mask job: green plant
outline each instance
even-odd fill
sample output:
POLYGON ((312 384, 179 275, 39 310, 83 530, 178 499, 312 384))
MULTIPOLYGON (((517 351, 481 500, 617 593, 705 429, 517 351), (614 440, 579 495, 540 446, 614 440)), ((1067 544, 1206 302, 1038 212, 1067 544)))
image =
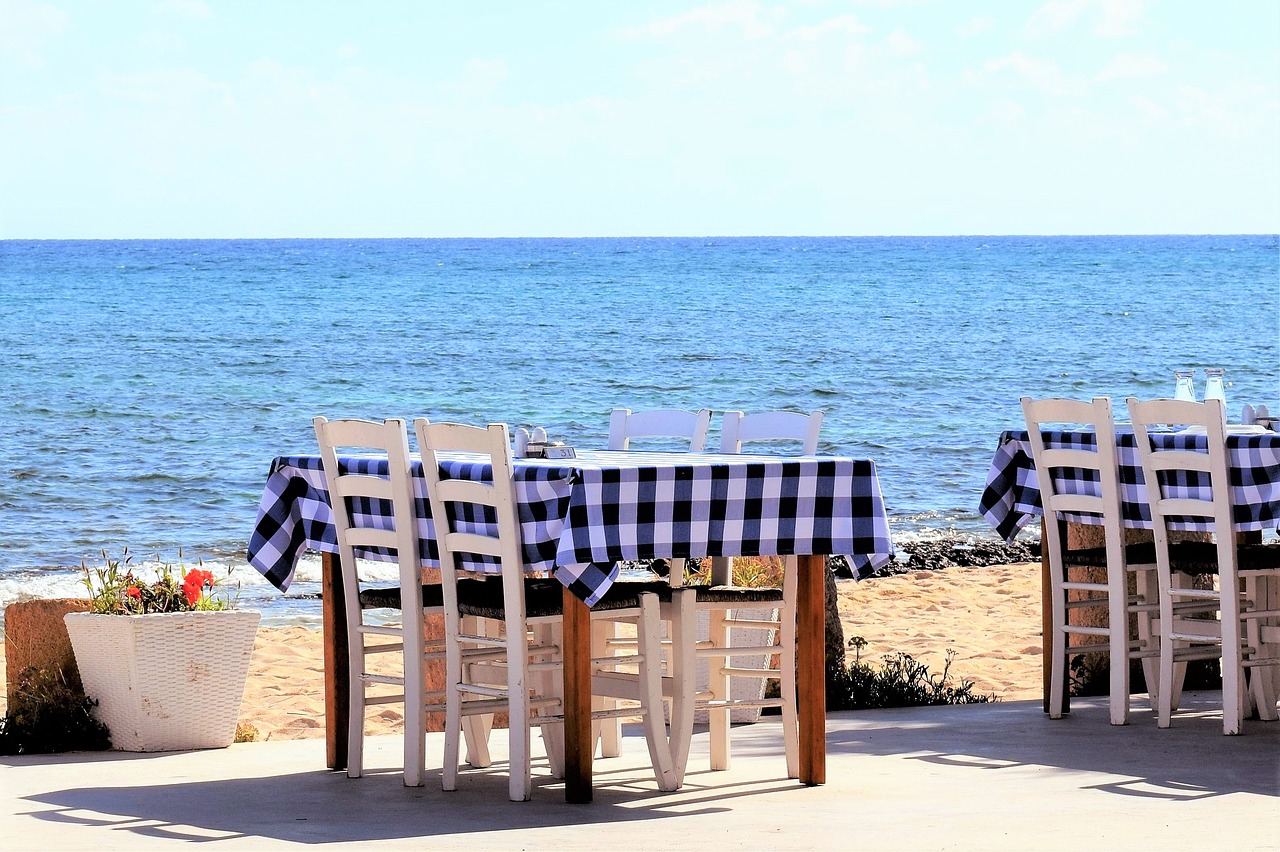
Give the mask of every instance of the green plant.
POLYGON ((50 669, 27 667, 20 672, 13 697, 7 712, 0 720, 0 754, 42 754, 84 750, 102 750, 110 748, 110 736, 107 728, 90 714, 96 703, 85 696, 76 678, 67 678, 62 668, 50 669))
POLYGON ((226 600, 215 596, 214 592, 217 582, 211 572, 203 568, 203 563, 199 561, 196 568, 184 569, 179 550, 179 563, 176 567, 168 563, 161 563, 155 579, 149 582, 137 577, 131 564, 132 558, 125 547, 121 559, 112 560, 103 550, 103 566, 94 568, 82 563, 85 584, 89 592, 91 613, 130 615, 228 609, 230 605, 226 600))
MULTIPOLYGON (((756 588, 778 588, 782 586, 784 561, 782 557, 755 556, 753 557, 734 557, 732 582, 733 586, 756 588)), ((704 560, 689 560, 686 565, 686 582, 693 584, 710 584, 711 564, 709 559, 704 560)))
POLYGON ((958 686, 951 684, 950 668, 956 652, 949 649, 946 653, 946 663, 941 673, 931 674, 927 665, 902 652, 882 657, 883 665, 879 668, 860 660, 861 649, 868 644, 862 637, 852 637, 848 644, 855 648, 855 660, 842 671, 829 678, 827 704, 829 710, 842 710, 985 703, 996 701, 995 695, 974 694, 974 682, 962 680, 958 686))
POLYGON ((253 725, 249 723, 241 722, 237 724, 233 742, 240 743, 253 742, 257 741, 260 734, 259 730, 253 725))

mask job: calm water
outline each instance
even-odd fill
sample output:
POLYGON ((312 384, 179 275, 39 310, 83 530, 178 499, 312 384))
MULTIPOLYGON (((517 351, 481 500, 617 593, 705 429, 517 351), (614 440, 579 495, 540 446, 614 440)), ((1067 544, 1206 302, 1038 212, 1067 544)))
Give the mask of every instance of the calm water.
POLYGON ((127 545, 139 556, 184 554, 233 568, 245 601, 287 618, 315 610, 315 602, 287 600, 260 584, 242 561, 269 462, 277 454, 312 449, 312 416, 415 417, 546 426, 551 435, 581 446, 602 446, 612 406, 825 410, 824 451, 876 459, 896 535, 950 528, 992 535, 974 511, 999 429, 1019 423, 1019 395, 1171 395, 1174 366, 1226 367, 1230 408, 1261 400, 1280 410, 1280 242, 1276 236, 1176 237, 1036 237, 520 240, 0 241, 0 536, 0 606, 26 595, 77 594, 69 567, 127 545))

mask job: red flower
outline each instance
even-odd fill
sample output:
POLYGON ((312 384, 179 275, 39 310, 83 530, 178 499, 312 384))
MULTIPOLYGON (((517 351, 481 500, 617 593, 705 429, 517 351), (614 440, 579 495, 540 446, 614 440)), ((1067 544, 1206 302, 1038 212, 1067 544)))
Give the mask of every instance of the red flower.
POLYGON ((214 582, 212 573, 206 570, 194 569, 187 573, 183 580, 183 590, 189 604, 194 607, 201 598, 204 588, 212 589, 214 582))
POLYGON ((141 591, 137 585, 133 585, 126 588, 125 593, 127 596, 141 600, 141 591))

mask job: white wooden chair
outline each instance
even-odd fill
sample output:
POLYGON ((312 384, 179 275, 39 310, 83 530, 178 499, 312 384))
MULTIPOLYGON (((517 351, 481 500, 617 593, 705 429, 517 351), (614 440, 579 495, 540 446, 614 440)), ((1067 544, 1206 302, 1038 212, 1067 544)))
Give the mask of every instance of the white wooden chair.
POLYGON ((629 409, 619 408, 612 411, 607 449, 612 450, 629 450, 631 439, 676 439, 687 444, 689 452, 700 452, 705 449, 711 414, 711 410, 705 409, 694 412, 670 409, 633 412, 629 409))
MULTIPOLYGON (((796 630, 797 558, 784 557, 782 588, 746 588, 733 585, 733 558, 717 557, 711 559, 710 585, 693 585, 697 593, 697 609, 709 613, 709 636, 698 644, 696 655, 708 662, 708 690, 696 695, 696 709, 706 710, 710 732, 710 769, 727 771, 731 763, 729 731, 734 707, 781 707, 785 756, 789 777, 799 777, 798 727, 796 704, 796 630), (731 678, 778 679, 779 698, 733 698, 731 678), (735 666, 735 657, 778 657, 778 669, 735 666), (733 613, 745 609, 777 609, 777 618, 751 618, 733 613), (763 644, 736 640, 739 635, 764 636, 763 644)), ((780 411, 745 414, 740 411, 726 411, 722 420, 720 453, 740 454, 744 444, 766 444, 769 451, 790 445, 805 455, 816 454, 824 414, 820 410, 806 414, 780 411)))
POLYGON ((331 502, 341 565, 347 633, 349 684, 347 775, 354 778, 363 775, 363 737, 366 706, 404 702, 404 785, 421 787, 425 770, 425 743, 427 703, 432 699, 436 709, 443 709, 442 694, 432 697, 426 693, 425 658, 443 659, 443 641, 427 647, 424 638, 424 613, 443 614, 443 591, 439 583, 424 583, 420 563, 407 434, 404 420, 392 419, 380 423, 351 419, 333 420, 317 416, 313 422, 331 502), (399 568, 399 583, 393 587, 374 587, 360 579, 355 556, 356 547, 382 547, 394 550, 399 568), (338 448, 372 450, 388 457, 389 478, 346 472, 339 467, 338 448), (360 525, 360 516, 351 511, 352 500, 383 499, 392 503, 395 530, 380 530, 360 525), (402 625, 370 623, 366 618, 366 610, 383 608, 401 609, 402 625), (402 657, 401 666, 369 666, 369 657, 392 654, 402 657), (400 687, 392 694, 374 685, 400 687), (420 600, 420 606, 403 606, 405 601, 420 600), (376 637, 388 640, 375 645, 376 637))
MULTIPOLYGON (((635 412, 626 408, 614 408, 611 413, 607 449, 613 451, 630 451, 632 439, 638 439, 647 445, 656 441, 659 446, 678 446, 691 452, 705 451, 711 416, 709 408, 692 412, 678 409, 659 409, 635 412)), ((627 647, 631 642, 621 638, 609 623, 593 624, 593 642, 597 654, 607 654, 609 648, 627 647)), ((597 725, 596 736, 600 743, 601 757, 615 757, 620 753, 621 731, 619 722, 597 725)), ((686 721, 672 715, 672 726, 678 729, 672 738, 680 743, 676 747, 678 761, 683 768, 682 754, 686 757, 692 732, 692 709, 686 721)), ((685 559, 669 559, 669 568, 673 586, 681 586, 685 569, 685 559)), ((682 671, 675 658, 671 658, 671 677, 692 678, 692 672, 682 671)), ((679 681, 674 690, 691 689, 691 681, 679 681)), ((605 699, 600 702, 602 708, 613 708, 615 703, 605 699)), ((668 698, 673 696, 672 688, 667 690, 668 698)))
POLYGON ((1021 399, 1045 518, 1045 547, 1051 580, 1050 719, 1062 718, 1070 655, 1100 651, 1110 657, 1109 709, 1111 725, 1124 725, 1128 722, 1130 702, 1130 659, 1141 659, 1154 708, 1158 676, 1154 662, 1158 653, 1151 620, 1158 607, 1152 574, 1155 570, 1154 549, 1149 545, 1125 545, 1115 431, 1111 399, 1099 397, 1090 402, 1063 399, 1021 399), (1072 513, 1101 518, 1105 547, 1067 551, 1065 514, 1072 513), (1096 435, 1095 449, 1047 449, 1041 432, 1047 424, 1084 425, 1096 435), (1099 481, 1099 496, 1090 496, 1059 488, 1064 482, 1053 474, 1055 469, 1071 468, 1094 472, 1099 481), (1102 608, 1108 613, 1106 626, 1070 624, 1070 612, 1102 608), (1104 581, 1071 580, 1070 569, 1095 568, 1106 570, 1104 581), (1096 638, 1093 642, 1070 643, 1072 635, 1096 638), (1136 617, 1138 640, 1131 640, 1131 617, 1136 617), (1136 593, 1131 595, 1128 590, 1132 574, 1136 593))
POLYGON ((1155 534, 1160 613, 1160 686, 1158 727, 1169 727, 1176 697, 1174 664, 1191 659, 1222 659, 1224 735, 1240 734, 1248 705, 1253 704, 1262 720, 1277 720, 1276 689, 1270 669, 1280 668, 1280 647, 1263 640, 1280 622, 1280 608, 1265 609, 1269 594, 1267 584, 1280 583, 1280 547, 1272 545, 1239 545, 1234 530, 1224 412, 1222 401, 1212 398, 1202 403, 1171 400, 1140 401, 1130 398, 1127 402, 1137 439, 1155 534), (1159 447, 1149 438, 1154 426, 1191 426, 1207 435, 1207 452, 1159 447), (1171 518, 1196 517, 1210 520, 1216 542, 1170 542, 1168 531, 1171 518), (1217 574, 1216 588, 1200 589, 1175 586, 1173 571, 1217 574), (1208 478, 1210 487, 1191 494, 1179 486, 1189 471, 1208 478), (1216 619, 1184 617, 1195 613, 1219 615, 1216 619))
MULTIPOLYGON (((441 564, 446 628, 446 726, 443 789, 457 788, 459 742, 463 717, 505 709, 509 715, 509 796, 515 802, 531 798, 530 726, 542 726, 553 773, 563 774, 562 656, 558 645, 563 609, 562 585, 553 578, 531 578, 525 574, 508 427, 501 423, 482 428, 415 419, 441 564), (493 470, 492 483, 442 478, 437 454, 451 450, 488 456, 493 470), (492 533, 477 531, 457 522, 447 507, 451 504, 468 504, 494 512, 496 527, 492 533), (459 554, 483 555, 499 561, 501 574, 473 577, 459 565, 459 554), (462 619, 468 616, 501 622, 503 636, 487 630, 465 631, 462 619)), ((593 619, 624 620, 635 624, 639 644, 634 654, 593 661, 592 692, 639 702, 638 708, 602 712, 599 716, 641 715, 657 783, 662 790, 676 790, 678 783, 663 719, 659 595, 678 599, 679 610, 672 615, 686 632, 692 628, 692 597, 673 594, 665 584, 615 584, 592 610, 593 619)))

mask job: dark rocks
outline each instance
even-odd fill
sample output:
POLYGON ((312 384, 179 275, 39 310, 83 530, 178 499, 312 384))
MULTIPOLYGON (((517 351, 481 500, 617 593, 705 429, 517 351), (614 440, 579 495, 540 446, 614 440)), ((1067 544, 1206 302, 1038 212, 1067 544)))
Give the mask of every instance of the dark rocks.
MULTIPOLYGON (((962 534, 951 534, 925 539, 917 539, 895 542, 897 557, 872 575, 880 577, 920 570, 936 570, 949 567, 972 567, 1036 561, 1040 560, 1039 541, 1015 541, 1012 545, 996 539, 984 539, 962 534)), ((832 557, 831 563, 837 577, 847 579, 854 577, 844 557, 832 557)))

